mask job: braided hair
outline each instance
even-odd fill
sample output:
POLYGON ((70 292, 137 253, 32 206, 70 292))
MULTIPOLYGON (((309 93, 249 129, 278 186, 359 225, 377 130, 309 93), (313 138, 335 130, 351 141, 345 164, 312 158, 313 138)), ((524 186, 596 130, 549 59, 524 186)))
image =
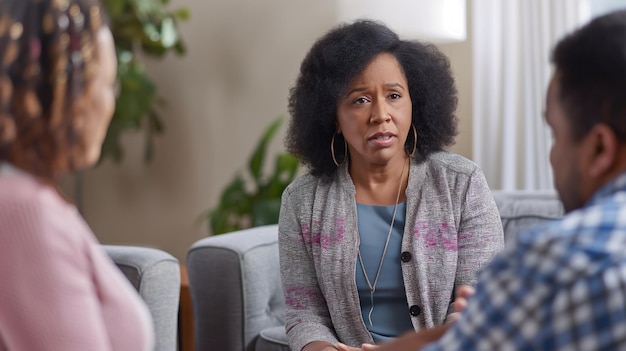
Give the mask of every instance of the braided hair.
POLYGON ((62 174, 80 168, 86 143, 84 130, 90 126, 85 113, 84 96, 88 83, 98 68, 96 34, 104 24, 104 15, 97 0, 1 0, 0 5, 0 161, 6 161, 37 176, 52 180, 62 174))

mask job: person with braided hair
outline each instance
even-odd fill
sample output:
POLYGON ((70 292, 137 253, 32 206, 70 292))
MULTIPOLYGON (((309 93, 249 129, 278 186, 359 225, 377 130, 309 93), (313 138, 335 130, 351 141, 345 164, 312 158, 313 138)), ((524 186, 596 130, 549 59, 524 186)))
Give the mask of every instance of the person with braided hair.
POLYGON ((98 161, 102 144, 115 108, 116 62, 114 42, 100 3, 96 0, 1 0, 0 5, 0 281, 0 350, 24 351, 41 350, 151 350, 154 346, 154 333, 148 309, 135 290, 106 254, 76 208, 58 190, 57 183, 64 175, 93 165, 98 161))

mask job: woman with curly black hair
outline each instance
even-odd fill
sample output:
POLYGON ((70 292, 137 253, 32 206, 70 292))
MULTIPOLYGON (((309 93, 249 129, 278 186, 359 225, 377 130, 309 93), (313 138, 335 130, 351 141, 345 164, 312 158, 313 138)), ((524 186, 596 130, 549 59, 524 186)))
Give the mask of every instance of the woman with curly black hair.
POLYGON ((299 351, 335 350, 338 342, 352 346, 388 340, 406 331, 433 327, 445 323, 453 312, 454 291, 458 286, 474 284, 476 272, 503 247, 503 232, 498 212, 481 170, 468 159, 442 150, 453 143, 456 133, 456 92, 448 60, 435 46, 415 41, 403 41, 382 23, 362 20, 334 28, 315 43, 303 61, 298 79, 289 97, 291 120, 286 142, 288 149, 309 167, 310 172, 294 181, 283 193, 279 225, 279 243, 282 279, 286 302, 286 328, 291 349, 299 351))

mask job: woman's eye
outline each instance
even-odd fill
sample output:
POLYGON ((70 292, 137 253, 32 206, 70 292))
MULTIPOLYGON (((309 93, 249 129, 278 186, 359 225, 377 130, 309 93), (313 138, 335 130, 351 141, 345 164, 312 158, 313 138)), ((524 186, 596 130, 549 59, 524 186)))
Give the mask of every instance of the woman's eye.
POLYGON ((354 100, 354 104, 363 104, 369 101, 365 98, 363 97, 359 97, 361 98, 358 98, 354 100))
POLYGON ((392 93, 388 96, 392 99, 394 100, 396 99, 398 99, 402 96, 400 94, 396 93, 392 93))

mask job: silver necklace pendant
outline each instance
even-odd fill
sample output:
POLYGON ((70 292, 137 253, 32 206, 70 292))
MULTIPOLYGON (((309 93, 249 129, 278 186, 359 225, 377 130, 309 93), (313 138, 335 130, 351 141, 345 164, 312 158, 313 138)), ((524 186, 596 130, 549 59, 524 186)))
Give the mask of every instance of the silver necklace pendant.
POLYGON ((370 329, 373 329, 372 315, 374 306, 374 291, 370 290, 370 299, 371 305, 370 310, 368 314, 368 318, 370 326, 370 329))
POLYGON ((370 281, 365 268, 360 252, 360 247, 358 250, 358 258, 366 281, 370 290, 370 299, 371 305, 370 310, 368 314, 368 320, 370 325, 370 329, 373 329, 372 315, 374 307, 374 295, 376 288, 377 283, 379 278, 386 253, 389 243, 395 221, 396 214, 401 191, 402 187, 402 183, 406 162, 404 162, 403 165, 396 199, 392 216, 390 227, 387 236, 386 241, 381 258, 373 284, 370 281))

